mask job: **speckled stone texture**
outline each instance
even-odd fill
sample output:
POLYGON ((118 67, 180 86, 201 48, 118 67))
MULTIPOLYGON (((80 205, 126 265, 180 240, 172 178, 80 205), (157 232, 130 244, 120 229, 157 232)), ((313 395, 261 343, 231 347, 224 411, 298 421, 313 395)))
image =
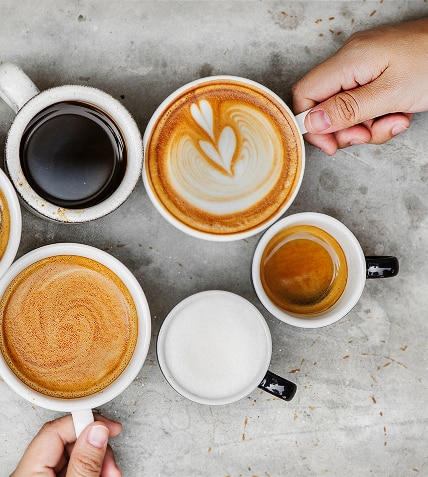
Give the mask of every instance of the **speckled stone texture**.
MULTIPOLYGON (((263 309, 254 292, 250 277, 251 259, 259 237, 223 244, 190 238, 166 222, 152 206, 141 182, 122 207, 105 218, 83 225, 60 225, 40 219, 23 210, 23 233, 18 256, 44 244, 67 241, 90 244, 110 252, 132 270, 146 293, 152 313, 153 334, 149 355, 138 377, 126 391, 100 409, 103 414, 123 422, 123 433, 111 442, 124 477, 243 477, 322 476, 339 477, 428 475, 427 337, 428 215, 428 114, 416 114, 410 129, 383 146, 355 146, 330 157, 308 145, 307 166, 301 190, 288 213, 311 211, 327 213, 343 221, 359 239, 366 254, 393 254, 400 259, 400 274, 394 279, 368 281, 359 303, 343 320, 326 328, 311 330, 297 329, 280 322, 263 309), (208 289, 223 289, 239 294, 257 306, 266 318, 273 340, 271 370, 298 383, 296 398, 287 403, 257 389, 247 397, 231 405, 214 407, 196 404, 176 394, 164 379, 156 360, 156 336, 169 309, 191 294, 208 289)), ((263 83, 290 103, 290 88, 304 73, 336 51, 353 31, 428 15, 428 4, 424 1, 270 1, 96 1, 0 0, 0 61, 18 63, 42 90, 57 85, 74 83, 98 87, 113 95, 129 109, 143 132, 159 102, 178 87, 198 77, 219 74, 239 75, 263 83)), ((60 414, 32 406, 17 395, 0 378, 0 477, 9 476, 27 445, 42 424, 60 414)), ((0 148, 4 143, 14 113, 0 101, 0 148)))

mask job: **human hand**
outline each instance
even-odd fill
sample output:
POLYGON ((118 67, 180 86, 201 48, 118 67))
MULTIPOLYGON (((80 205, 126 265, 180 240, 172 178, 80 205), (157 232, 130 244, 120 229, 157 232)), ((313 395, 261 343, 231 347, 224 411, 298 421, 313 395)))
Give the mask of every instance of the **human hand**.
POLYGON ((341 148, 360 143, 382 144, 409 127, 413 113, 428 110, 428 63, 426 59, 428 48, 428 18, 415 21, 359 32, 353 35, 335 55, 316 67, 295 84, 292 89, 294 110, 296 114, 308 109, 313 108, 304 120, 308 132, 305 136, 307 141, 323 150, 326 154, 331 155, 341 148))
POLYGON ((115 462, 113 452, 107 442, 109 437, 116 437, 121 431, 121 424, 96 414, 95 421, 84 429, 77 440, 71 414, 48 423, 44 425, 29 446, 11 477, 100 477, 120 477, 121 473, 115 462))

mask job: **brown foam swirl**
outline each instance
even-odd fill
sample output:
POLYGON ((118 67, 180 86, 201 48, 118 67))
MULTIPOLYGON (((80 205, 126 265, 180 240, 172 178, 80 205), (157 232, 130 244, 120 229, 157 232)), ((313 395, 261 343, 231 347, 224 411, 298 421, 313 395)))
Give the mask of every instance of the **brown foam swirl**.
POLYGON ((154 128, 146 152, 146 162, 149 182, 160 203, 179 220, 193 228, 206 232, 226 234, 249 230, 270 219, 277 210, 285 205, 295 190, 301 168, 301 147, 298 133, 286 109, 263 92, 232 81, 200 85, 193 90, 187 92, 166 109, 154 128))
POLYGON ((90 259, 74 256, 59 256, 41 260, 21 272, 9 286, 1 301, 2 331, 1 350, 12 371, 26 384, 37 391, 55 397, 75 398, 90 395, 105 388, 121 374, 129 362, 136 344, 137 332, 137 318, 135 306, 129 292, 119 278, 103 265, 90 259))

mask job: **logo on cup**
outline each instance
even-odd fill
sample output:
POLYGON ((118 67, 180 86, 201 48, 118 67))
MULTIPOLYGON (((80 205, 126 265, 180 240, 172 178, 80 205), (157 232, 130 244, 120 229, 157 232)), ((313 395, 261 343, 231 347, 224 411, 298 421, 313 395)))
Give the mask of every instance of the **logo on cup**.
POLYGON ((211 240, 234 240, 252 235, 269 226, 290 206, 299 189, 304 169, 304 149, 302 137, 293 114, 280 98, 263 86, 246 79, 227 76, 200 79, 185 85, 170 96, 160 105, 150 121, 143 137, 145 156, 143 178, 150 198, 162 215, 179 229, 194 236, 211 240))

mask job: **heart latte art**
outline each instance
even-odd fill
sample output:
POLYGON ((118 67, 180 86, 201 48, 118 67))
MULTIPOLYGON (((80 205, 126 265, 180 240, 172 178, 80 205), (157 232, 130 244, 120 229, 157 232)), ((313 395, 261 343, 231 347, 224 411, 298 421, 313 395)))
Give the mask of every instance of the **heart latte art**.
POLYGON ((234 234, 254 229, 269 221, 277 212, 288 204, 298 185, 301 169, 301 143, 299 134, 289 114, 280 102, 274 99, 261 89, 234 81, 213 81, 206 84, 200 84, 182 94, 165 107, 154 125, 146 147, 146 172, 149 186, 158 203, 178 221, 195 230, 213 234, 234 234))

